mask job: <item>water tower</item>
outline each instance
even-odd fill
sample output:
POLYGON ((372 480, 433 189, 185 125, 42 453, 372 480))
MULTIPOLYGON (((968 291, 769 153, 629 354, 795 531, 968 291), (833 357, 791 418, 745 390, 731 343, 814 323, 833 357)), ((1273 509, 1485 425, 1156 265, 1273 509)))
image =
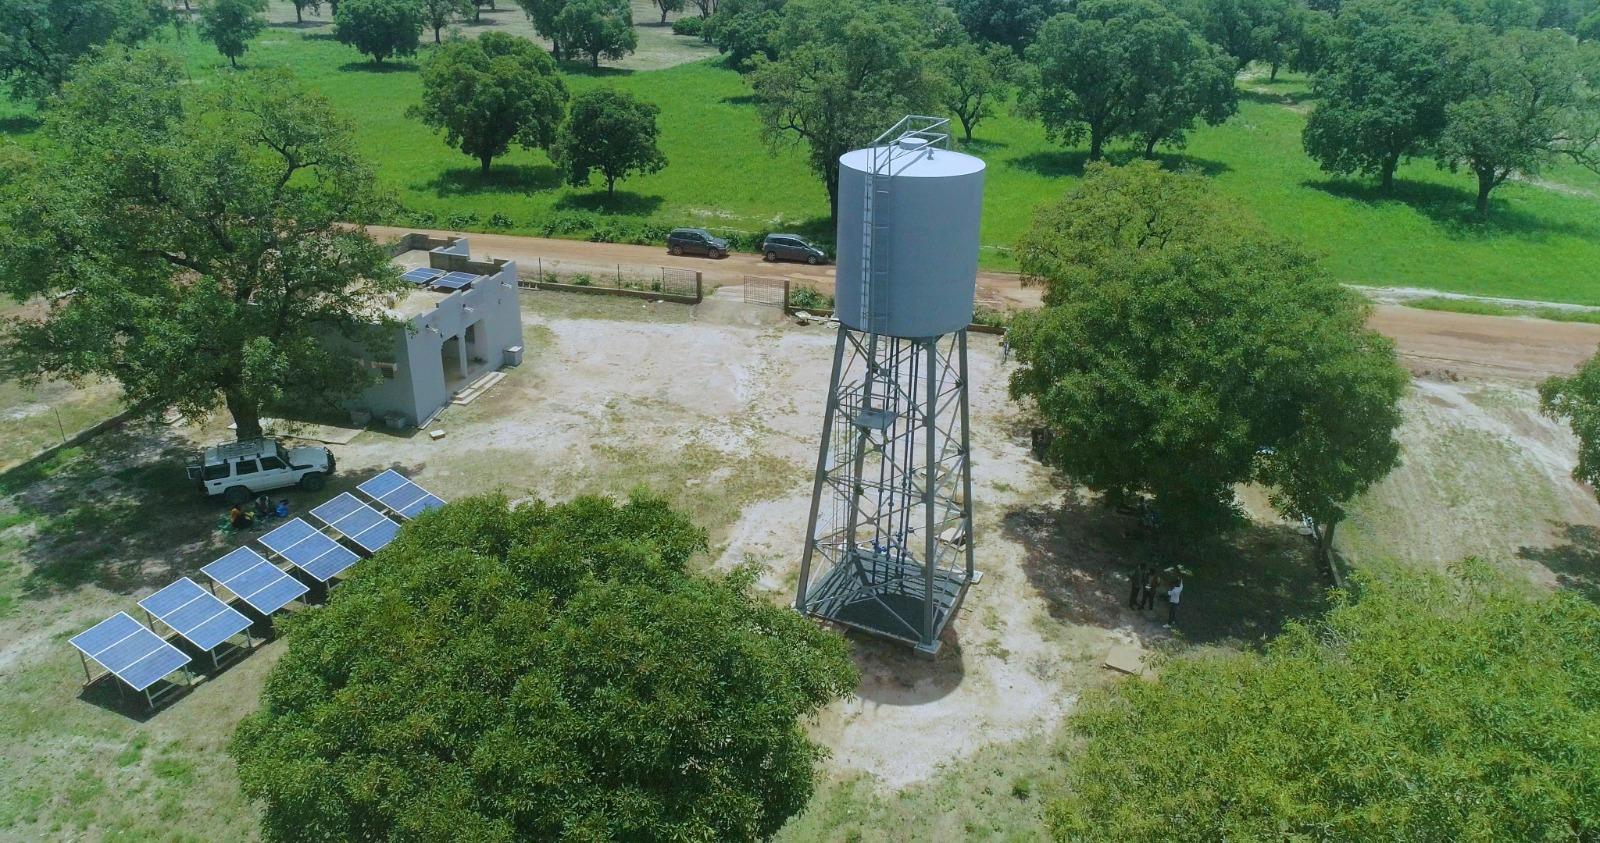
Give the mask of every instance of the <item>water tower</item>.
POLYGON ((984 162, 949 149, 948 120, 910 115, 867 147, 840 157, 836 315, 839 323, 795 607, 806 614, 914 645, 922 654, 936 654, 943 631, 980 575, 974 569, 968 423, 967 329, 973 314, 984 162))

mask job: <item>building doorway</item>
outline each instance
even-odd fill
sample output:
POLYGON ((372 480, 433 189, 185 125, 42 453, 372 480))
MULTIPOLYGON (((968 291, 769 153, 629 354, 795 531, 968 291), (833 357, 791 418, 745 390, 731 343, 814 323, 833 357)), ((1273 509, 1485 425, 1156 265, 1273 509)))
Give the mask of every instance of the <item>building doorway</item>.
POLYGON ((461 387, 465 379, 465 373, 462 366, 462 341, 460 336, 453 336, 444 340, 441 346, 441 361, 445 386, 447 391, 453 393, 461 387))

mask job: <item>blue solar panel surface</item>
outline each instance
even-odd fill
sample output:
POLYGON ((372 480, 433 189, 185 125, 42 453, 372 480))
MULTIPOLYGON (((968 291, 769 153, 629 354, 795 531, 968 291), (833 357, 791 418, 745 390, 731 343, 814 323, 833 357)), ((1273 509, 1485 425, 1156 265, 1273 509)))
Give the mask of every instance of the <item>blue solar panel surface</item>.
POLYGON ((143 691, 167 675, 189 663, 190 658, 126 614, 120 613, 71 639, 71 643, 86 656, 101 665, 137 691, 143 691))
POLYGON ((139 605, 198 648, 209 651, 250 626, 250 621, 242 614, 228 606, 186 576, 140 601, 139 605))
POLYGON ((387 470, 381 474, 359 485, 358 489, 386 507, 409 519, 427 510, 443 506, 444 501, 393 470, 387 470))
POLYGON ((432 281, 432 286, 438 289, 457 290, 468 286, 481 277, 472 273, 460 272, 452 272, 432 281))
POLYGON ((341 573, 360 558, 356 554, 319 531, 303 520, 296 518, 261 538, 261 543, 321 582, 326 582, 341 573))
POLYGON ((232 592, 258 612, 269 615, 308 592, 308 587, 279 569, 250 548, 241 547, 202 568, 202 572, 232 592))
POLYGON ((312 514, 331 526, 369 552, 376 552, 389 543, 398 534, 398 525, 347 492, 342 494, 312 510, 312 514))
POLYGON ((423 267, 414 269, 404 273, 403 278, 415 284, 424 284, 444 274, 442 270, 423 267))

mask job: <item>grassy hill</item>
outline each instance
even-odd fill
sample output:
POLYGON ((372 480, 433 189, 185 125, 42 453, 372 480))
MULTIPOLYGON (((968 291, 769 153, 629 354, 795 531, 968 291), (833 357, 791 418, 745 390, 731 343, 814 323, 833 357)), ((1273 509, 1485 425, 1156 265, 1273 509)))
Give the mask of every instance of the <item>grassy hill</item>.
MULTIPOLYGON (((671 39, 678 38, 685 61, 705 54, 697 41, 654 31, 648 69, 566 67, 571 90, 611 84, 660 105, 666 170, 629 180, 608 201, 601 186, 567 188, 543 153, 514 150, 482 179, 473 160, 445 146, 441 137, 404 113, 420 97, 416 61, 390 63, 379 69, 331 38, 329 25, 308 23, 274 25, 254 42, 243 64, 288 66, 332 99, 356 124, 362 146, 406 209, 396 223, 534 234, 555 214, 566 212, 608 214, 672 225, 695 224, 754 232, 777 227, 826 231, 826 193, 807 169, 799 147, 772 154, 762 142, 756 109, 742 78, 710 59, 670 65, 671 39)), ((1336 276, 1349 283, 1421 287, 1454 292, 1600 305, 1600 177, 1574 167, 1551 170, 1537 183, 1511 183, 1500 189, 1487 222, 1473 215, 1470 176, 1440 171, 1425 160, 1403 166, 1395 194, 1386 197, 1364 181, 1329 178, 1302 153, 1299 138, 1309 100, 1305 79, 1286 77, 1275 83, 1246 78, 1240 112, 1224 125, 1196 132, 1187 149, 1163 157, 1168 166, 1198 168, 1277 231, 1323 253, 1336 276)), ((1038 124, 1003 114, 982 125, 969 149, 990 162, 981 259, 987 268, 1012 268, 1009 247, 1023 231, 1035 206, 1068 190, 1082 171, 1085 151, 1049 143, 1038 124)), ((226 70, 226 61, 191 34, 175 41, 198 83, 226 70)), ((0 135, 25 143, 36 140, 36 123, 24 109, 0 104, 0 135)), ((498 22, 518 13, 502 9, 498 22)))

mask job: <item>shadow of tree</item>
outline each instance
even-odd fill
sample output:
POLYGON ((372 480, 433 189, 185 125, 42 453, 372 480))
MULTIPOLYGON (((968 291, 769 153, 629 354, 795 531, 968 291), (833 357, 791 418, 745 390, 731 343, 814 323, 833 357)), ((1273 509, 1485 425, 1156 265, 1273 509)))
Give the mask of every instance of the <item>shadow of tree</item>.
POLYGON ((720 100, 724 103, 736 106, 754 106, 758 105, 760 101, 759 97, 752 93, 732 96, 725 96, 720 100))
POLYGON ((977 155, 983 155, 1007 148, 1011 145, 1005 141, 976 137, 971 140, 960 140, 959 145, 962 150, 977 155))
POLYGON ((494 164, 486 175, 477 166, 454 168, 443 171, 424 185, 440 197, 512 192, 525 193, 555 189, 561 185, 560 173, 552 165, 494 164))
POLYGON ((1488 236, 1512 236, 1527 240, 1535 240, 1553 234, 1592 238, 1600 237, 1600 221, 1579 222, 1575 219, 1553 221, 1507 205, 1502 199, 1492 193, 1487 217, 1476 213, 1474 192, 1463 188, 1431 182, 1397 179, 1392 189, 1386 192, 1375 182, 1346 178, 1332 178, 1315 181, 1303 181, 1302 185, 1336 197, 1375 206, 1386 204, 1403 204, 1427 217, 1448 236, 1459 239, 1478 239, 1488 236))
POLYGON ((1258 87, 1240 87, 1238 90, 1239 98, 1244 101, 1261 104, 1280 105, 1288 107, 1304 106, 1319 100, 1319 96, 1309 90, 1279 91, 1262 90, 1258 87))
POLYGON ((941 699, 955 690, 965 678, 964 658, 959 640, 959 620, 946 626, 938 656, 931 661, 908 645, 852 631, 846 633, 851 642, 851 656, 862 678, 855 692, 861 698, 883 705, 904 706, 921 705, 941 699))
POLYGON ((42 118, 35 116, 18 116, 0 118, 0 134, 7 135, 20 135, 34 132, 42 127, 42 118))
POLYGON ((1560 526, 1561 532, 1567 543, 1561 546, 1537 548, 1524 546, 1516 552, 1519 558, 1539 563, 1551 571, 1560 587, 1571 590, 1592 602, 1600 603, 1600 529, 1593 526, 1568 523, 1560 526))
POLYGON ((300 30, 314 29, 331 26, 332 20, 314 20, 276 22, 268 24, 269 28, 300 30))
POLYGON ((379 74, 385 74, 417 71, 417 66, 414 62, 406 61, 394 61, 390 60, 381 64, 370 61, 356 61, 343 64, 338 67, 339 71, 379 74))
POLYGON ((571 75, 601 78, 631 75, 635 72, 631 69, 606 66, 595 67, 586 62, 562 60, 558 65, 561 72, 571 75))
MULTIPOLYGON (((1069 177, 1081 177, 1088 162, 1088 150, 1060 150, 1031 153, 1008 159, 1013 166, 1050 178, 1069 177)), ((1158 152, 1155 159, 1163 168, 1174 171, 1195 171, 1207 176, 1214 176, 1231 170, 1230 165, 1216 160, 1199 158, 1175 152, 1158 152)), ((1143 159, 1142 150, 1122 149, 1113 149, 1105 151, 1103 158, 1106 162, 1119 166, 1143 159)))
POLYGON ((1065 623, 1106 628, 1129 626, 1151 632, 1168 617, 1164 593, 1159 594, 1153 611, 1129 610, 1130 576, 1140 562, 1163 569, 1179 561, 1189 569, 1176 626, 1186 640, 1197 643, 1256 646, 1281 630, 1287 620, 1315 616, 1327 606, 1326 582, 1305 539, 1288 527, 1247 524, 1230 537, 1175 554, 1161 551, 1157 543, 1139 538, 1136 519, 1070 494, 1061 504, 1020 507, 1003 515, 1002 532, 1025 548, 1024 572, 1046 600, 1052 617, 1065 623))
POLYGON ((608 195, 604 191, 584 193, 569 193, 563 196, 554 203, 556 210, 582 210, 602 213, 640 216, 652 214, 662 206, 664 198, 658 195, 643 195, 629 191, 620 190, 608 195))

